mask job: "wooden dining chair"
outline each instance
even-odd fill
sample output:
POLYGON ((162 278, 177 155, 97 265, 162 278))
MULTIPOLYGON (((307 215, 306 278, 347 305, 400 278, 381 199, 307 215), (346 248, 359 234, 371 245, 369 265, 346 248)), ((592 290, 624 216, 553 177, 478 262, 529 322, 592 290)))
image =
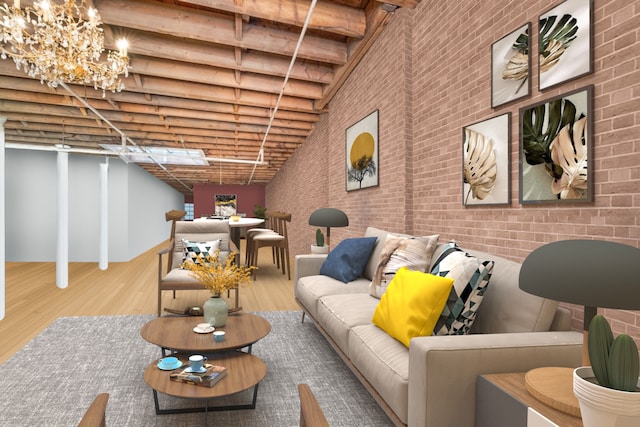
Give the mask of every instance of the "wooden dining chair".
POLYGON ((298 384, 298 389, 300 401, 300 427, 329 427, 329 424, 310 387, 306 384, 298 384))
POLYGON ((106 427, 106 409, 109 397, 109 393, 102 393, 97 395, 92 403, 85 413, 77 427, 106 427))
MULTIPOLYGON (((274 230, 273 222, 275 221, 273 216, 274 212, 269 211, 264 214, 265 219, 264 224, 260 227, 255 227, 248 229, 246 233, 245 264, 248 267, 252 265, 254 252, 254 246, 253 237, 261 233, 273 233, 278 234, 274 230)), ((275 262, 275 251, 274 253, 274 264, 275 262)))
MULTIPOLYGON (((258 255, 260 247, 271 247, 273 251, 274 260, 278 269, 281 269, 283 274, 287 274, 289 280, 291 279, 290 256, 288 241, 287 223, 291 221, 291 213, 273 212, 270 216, 270 224, 273 228, 273 233, 266 232, 254 234, 251 238, 251 252, 249 265, 258 267, 258 255)), ((256 270, 253 270, 254 281, 256 277, 256 270)))

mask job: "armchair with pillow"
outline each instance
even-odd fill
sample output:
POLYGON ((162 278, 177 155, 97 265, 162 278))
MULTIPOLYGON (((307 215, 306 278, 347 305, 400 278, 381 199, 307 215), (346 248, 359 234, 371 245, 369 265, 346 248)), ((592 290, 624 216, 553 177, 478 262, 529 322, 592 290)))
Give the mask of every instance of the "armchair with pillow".
POLYGON ((343 246, 342 242, 328 255, 298 255, 295 259, 294 293, 299 304, 396 425, 408 425, 412 427, 475 426, 475 385, 478 375, 486 373, 525 371, 540 366, 580 366, 582 351, 582 335, 570 330, 570 312, 559 307, 557 302, 537 297, 520 290, 518 284, 520 264, 491 254, 462 249, 456 242, 441 242, 438 235, 419 237, 392 233, 369 227, 362 238, 351 239, 343 246))
MULTIPOLYGON (((176 221, 174 233, 169 242, 168 246, 159 252, 158 277, 158 308, 157 315, 161 316, 162 304, 161 296, 163 291, 169 290, 173 291, 175 299, 175 290, 200 290, 205 288, 197 280, 190 275, 189 271, 179 267, 188 258, 195 260, 199 254, 204 257, 208 254, 215 254, 219 248, 221 261, 226 260, 228 256, 236 256, 240 252, 230 239, 230 228, 227 220, 205 220, 201 221, 176 221), (167 258, 172 262, 163 259, 163 255, 170 255, 167 258)), ((238 288, 235 289, 236 307, 238 304, 238 288)))

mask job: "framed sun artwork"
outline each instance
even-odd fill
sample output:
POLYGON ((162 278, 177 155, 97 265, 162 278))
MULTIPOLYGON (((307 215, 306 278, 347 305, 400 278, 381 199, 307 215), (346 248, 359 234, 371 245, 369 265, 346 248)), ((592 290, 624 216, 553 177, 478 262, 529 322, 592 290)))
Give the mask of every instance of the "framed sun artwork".
POLYGON ((377 186, 379 183, 378 158, 378 131, 379 111, 377 109, 350 127, 346 131, 346 191, 352 191, 377 186))

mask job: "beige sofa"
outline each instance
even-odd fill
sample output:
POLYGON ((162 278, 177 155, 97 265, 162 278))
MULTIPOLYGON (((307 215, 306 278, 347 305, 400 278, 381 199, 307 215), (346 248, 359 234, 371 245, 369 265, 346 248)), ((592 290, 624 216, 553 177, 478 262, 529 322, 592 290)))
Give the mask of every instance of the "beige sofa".
MULTIPOLYGON (((348 284, 318 273, 327 255, 298 255, 295 259, 295 297, 307 316, 312 318, 319 329, 396 425, 407 425, 411 427, 471 427, 475 425, 476 381, 480 373, 519 372, 542 366, 557 366, 576 367, 580 365, 582 353, 582 334, 570 330, 570 312, 559 307, 557 302, 537 297, 521 291, 518 286, 520 264, 506 259, 477 251, 465 250, 480 259, 494 260, 496 265, 469 335, 433 336, 412 338, 409 349, 373 324, 371 320, 379 300, 369 295, 369 288, 387 232, 369 226, 364 237, 376 236, 378 240, 361 277, 348 284)), ((434 258, 442 245, 441 241, 434 251, 434 258)))

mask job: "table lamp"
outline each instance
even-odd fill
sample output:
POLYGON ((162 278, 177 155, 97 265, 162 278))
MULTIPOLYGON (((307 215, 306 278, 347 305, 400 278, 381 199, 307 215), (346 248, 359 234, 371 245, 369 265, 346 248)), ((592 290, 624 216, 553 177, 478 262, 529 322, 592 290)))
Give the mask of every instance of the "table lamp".
POLYGON ((326 227, 326 244, 330 249, 330 227, 344 227, 349 225, 349 221, 347 215, 341 210, 333 208, 320 208, 313 212, 309 218, 309 225, 322 227, 326 227))
MULTIPOLYGON (((554 300, 584 306, 583 341, 583 351, 582 362, 584 366, 590 365, 587 342, 589 326, 599 307, 617 309, 640 310, 640 249, 619 243, 596 240, 565 240, 546 244, 533 251, 523 262, 519 277, 519 287, 527 293, 554 300)), ((545 403, 550 404, 548 400, 542 399, 545 403)))

